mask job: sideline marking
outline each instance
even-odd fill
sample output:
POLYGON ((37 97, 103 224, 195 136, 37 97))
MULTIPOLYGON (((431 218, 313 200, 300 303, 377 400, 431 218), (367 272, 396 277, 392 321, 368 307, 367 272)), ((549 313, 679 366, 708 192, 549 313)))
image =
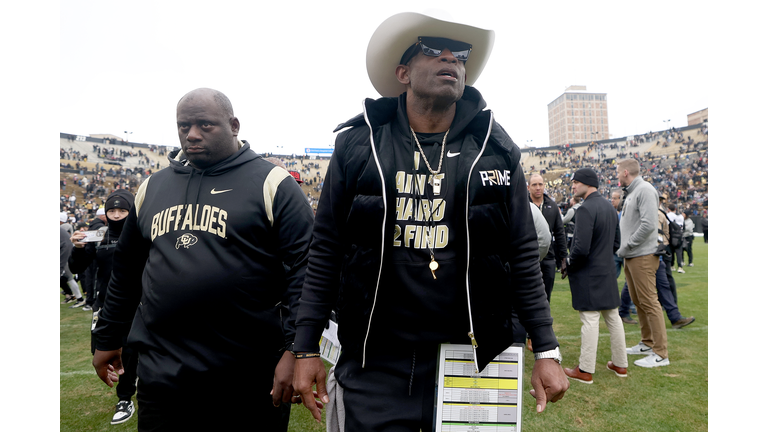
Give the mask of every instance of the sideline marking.
POLYGON ((82 370, 78 371, 64 372, 60 372, 60 376, 64 377, 64 376, 85 375, 96 375, 96 373, 95 368, 94 370, 88 371, 84 371, 82 370))
MULTIPOLYGON (((668 329, 668 334, 680 331, 682 332, 697 331, 707 330, 709 326, 705 326, 701 327, 698 327, 682 329, 668 329)), ((558 336, 557 339, 560 340, 568 340, 581 339, 581 335, 568 335, 566 336, 558 336)), ((638 330, 629 332, 625 331, 625 335, 638 335, 642 333, 638 330)), ((600 333, 598 337, 609 337, 611 333, 600 333)))

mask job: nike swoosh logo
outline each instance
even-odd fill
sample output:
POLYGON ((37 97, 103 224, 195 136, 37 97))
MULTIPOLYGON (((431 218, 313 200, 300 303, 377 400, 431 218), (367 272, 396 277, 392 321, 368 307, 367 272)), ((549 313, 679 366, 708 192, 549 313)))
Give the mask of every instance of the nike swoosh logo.
POLYGON ((659 362, 662 362, 666 359, 662 359, 660 360, 656 360, 657 364, 659 362))
POLYGON ((652 349, 653 348, 643 349, 641 347, 640 351, 643 352, 651 351, 652 349))
POLYGON ((447 157, 449 157, 449 158, 458 156, 460 153, 461 152, 453 153, 449 150, 447 153, 447 157))
POLYGON ((228 192, 234 190, 232 189, 216 191, 214 187, 211 191, 212 196, 213 195, 228 192))

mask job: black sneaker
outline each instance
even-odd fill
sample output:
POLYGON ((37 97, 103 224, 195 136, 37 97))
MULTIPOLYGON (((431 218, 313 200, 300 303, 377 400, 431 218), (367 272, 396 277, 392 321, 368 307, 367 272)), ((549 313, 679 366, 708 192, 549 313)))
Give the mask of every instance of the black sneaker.
POLYGON ((114 415, 111 421, 112 425, 124 423, 129 420, 133 416, 134 412, 134 405, 132 401, 119 401, 116 406, 114 415))
POLYGON ((85 299, 80 298, 69 308, 76 308, 83 307, 85 304, 85 299))

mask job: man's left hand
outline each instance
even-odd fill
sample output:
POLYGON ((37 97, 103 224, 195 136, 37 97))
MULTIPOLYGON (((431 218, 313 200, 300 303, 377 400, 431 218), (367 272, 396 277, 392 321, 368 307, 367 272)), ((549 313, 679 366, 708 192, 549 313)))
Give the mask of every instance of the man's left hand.
POLYGON ((273 388, 270 393, 272 396, 274 406, 277 407, 282 403, 290 403, 293 392, 293 383, 294 367, 295 360, 294 356, 291 352, 286 350, 281 359, 276 367, 273 382, 273 388))
POLYGON ((570 384, 560 364, 553 359, 540 359, 535 361, 531 379, 533 388, 529 393, 536 398, 536 409, 537 413, 543 412, 548 401, 554 403, 562 399, 570 384))
POLYGON ((565 279, 568 276, 567 271, 567 265, 566 258, 563 258, 561 264, 561 279, 565 279))

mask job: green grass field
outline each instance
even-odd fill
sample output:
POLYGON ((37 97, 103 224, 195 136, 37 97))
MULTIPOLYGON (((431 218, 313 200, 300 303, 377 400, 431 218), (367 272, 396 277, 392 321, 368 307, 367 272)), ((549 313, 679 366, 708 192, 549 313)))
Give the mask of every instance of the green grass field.
MULTIPOLYGON (((674 273, 677 284, 680 311, 685 316, 696 316, 696 322, 677 331, 667 322, 670 366, 651 369, 636 368, 632 363, 641 356, 629 356, 630 365, 628 378, 619 378, 603 366, 611 357, 608 333, 602 319, 594 384, 588 385, 573 381, 564 399, 555 404, 549 404, 543 414, 535 414, 534 399, 526 393, 530 388, 530 374, 534 359, 532 353, 525 351, 525 393, 522 429, 526 431, 706 431, 708 427, 708 247, 699 236, 694 243, 694 267, 685 267, 686 274, 674 273)), ((137 430, 137 415, 125 424, 113 426, 109 424, 117 401, 115 393, 98 379, 91 365, 89 325, 91 314, 78 309, 74 310, 62 304, 60 318, 60 431, 114 431, 137 430)), ((580 322, 578 313, 572 309, 570 292, 567 280, 560 280, 558 273, 551 304, 555 330, 560 342, 564 366, 573 367, 578 361, 580 349, 580 322)), ((317 424, 303 407, 294 406, 289 430, 293 432, 324 431, 326 427, 317 424)), ((635 345, 641 339, 638 325, 625 325, 627 346, 635 345)), ((623 272, 617 284, 623 286, 623 272)))

